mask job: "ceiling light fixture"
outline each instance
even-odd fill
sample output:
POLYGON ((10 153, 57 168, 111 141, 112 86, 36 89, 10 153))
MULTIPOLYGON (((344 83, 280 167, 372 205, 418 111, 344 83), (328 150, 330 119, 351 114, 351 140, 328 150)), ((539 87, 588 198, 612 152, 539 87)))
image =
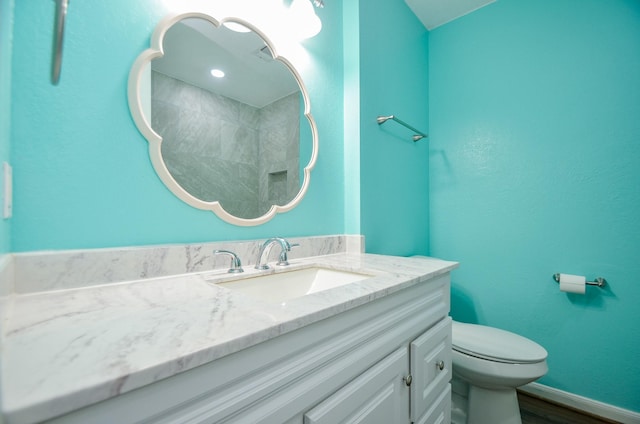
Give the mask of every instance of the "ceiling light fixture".
POLYGON ((312 4, 310 0, 293 0, 289 9, 290 17, 292 23, 295 28, 298 35, 301 39, 305 39, 313 37, 319 33, 322 27, 321 19, 316 14, 312 4))

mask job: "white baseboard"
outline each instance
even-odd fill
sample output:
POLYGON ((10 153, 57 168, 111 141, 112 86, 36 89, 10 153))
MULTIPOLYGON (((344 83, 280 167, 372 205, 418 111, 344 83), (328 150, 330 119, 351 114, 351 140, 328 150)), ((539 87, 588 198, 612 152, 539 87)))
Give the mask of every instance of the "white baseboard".
POLYGON ((640 424, 640 413, 635 412, 567 392, 534 382, 518 388, 521 391, 569 407, 608 419, 617 421, 624 424, 640 424))

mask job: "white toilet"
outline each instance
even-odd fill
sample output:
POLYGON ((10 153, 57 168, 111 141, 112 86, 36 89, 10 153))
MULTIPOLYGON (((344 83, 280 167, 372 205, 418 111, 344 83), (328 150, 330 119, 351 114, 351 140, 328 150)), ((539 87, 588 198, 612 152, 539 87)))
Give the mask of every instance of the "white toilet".
POLYGON ((521 424, 516 388, 540 378, 547 372, 547 351, 541 346, 526 338, 507 331, 481 325, 469 324, 454 321, 452 330, 453 366, 452 424, 521 424))

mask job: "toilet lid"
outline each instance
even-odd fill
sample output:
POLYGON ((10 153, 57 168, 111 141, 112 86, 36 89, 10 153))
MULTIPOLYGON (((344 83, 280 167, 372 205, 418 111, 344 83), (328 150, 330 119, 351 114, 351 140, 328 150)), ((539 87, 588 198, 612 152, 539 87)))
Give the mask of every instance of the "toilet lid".
POLYGON ((511 363, 534 363, 544 361, 547 356, 547 351, 540 345, 526 338, 510 332, 486 326, 457 322, 453 321, 452 342, 453 349, 466 354, 489 360, 511 363))

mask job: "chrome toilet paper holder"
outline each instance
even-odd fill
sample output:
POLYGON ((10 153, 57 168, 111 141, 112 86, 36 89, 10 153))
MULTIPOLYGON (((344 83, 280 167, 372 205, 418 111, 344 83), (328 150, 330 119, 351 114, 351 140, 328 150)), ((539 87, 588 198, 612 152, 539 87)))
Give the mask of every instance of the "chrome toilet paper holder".
MULTIPOLYGON (((601 288, 605 287, 607 283, 605 278, 600 277, 596 277, 595 281, 586 281, 585 285, 597 286, 601 288)), ((556 273, 553 275, 553 279, 558 283, 560 282, 560 273, 556 273)))

